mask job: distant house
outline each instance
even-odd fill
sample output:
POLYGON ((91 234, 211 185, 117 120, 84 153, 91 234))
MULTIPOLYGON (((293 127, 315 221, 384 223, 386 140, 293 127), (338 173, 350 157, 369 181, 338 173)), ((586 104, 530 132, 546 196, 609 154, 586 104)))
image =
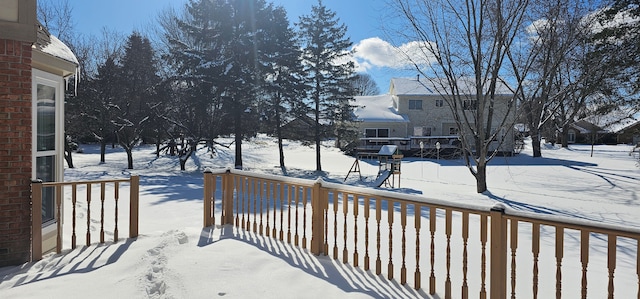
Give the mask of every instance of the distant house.
POLYGON ((570 124, 567 135, 569 145, 574 143, 583 144, 591 144, 592 142, 598 144, 637 144, 640 140, 640 119, 629 116, 629 113, 621 110, 616 110, 605 115, 587 117, 570 124))
POLYGON ((632 121, 630 121, 625 125, 621 127, 615 132, 618 145, 619 144, 629 144, 636 145, 640 144, 640 120, 635 119, 632 121))
MULTIPOLYGON (((441 89, 434 84, 434 80, 414 78, 392 78, 388 94, 373 96, 361 96, 355 97, 356 101, 354 113, 359 129, 362 133, 359 151, 376 151, 384 144, 396 144, 404 153, 415 154, 420 151, 421 144, 424 149, 433 150, 438 142, 442 149, 454 149, 459 146, 459 132, 454 118, 444 96, 437 90, 441 89)), ((512 111, 508 110, 507 102, 514 96, 506 86, 500 85, 497 90, 497 100, 494 126, 498 127, 501 119, 507 114, 513 115, 512 111)), ((514 145, 514 135, 513 129, 505 129, 497 135, 504 142, 496 142, 494 148, 508 154, 513 153, 514 145)), ((474 89, 469 80, 460 79, 458 90, 469 90, 469 100, 464 102, 460 109, 469 110, 474 110, 476 106, 472 92, 474 89)))
MULTIPOLYGON (((75 73, 78 63, 76 58, 66 45, 50 34, 36 21, 36 0, 0 1, 0 121, 2 148, 0 154, 0 225, 0 267, 23 263, 31 258, 31 209, 31 181, 37 179, 48 181, 63 181, 64 119, 64 79, 75 73)), ((55 196, 51 190, 43 194, 42 217, 43 251, 55 248, 56 234, 55 196)))

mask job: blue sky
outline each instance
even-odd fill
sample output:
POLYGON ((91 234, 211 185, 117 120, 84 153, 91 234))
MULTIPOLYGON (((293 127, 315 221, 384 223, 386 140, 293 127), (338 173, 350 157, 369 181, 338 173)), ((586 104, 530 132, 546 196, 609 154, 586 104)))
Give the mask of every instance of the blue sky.
MULTIPOLYGON (((359 71, 368 73, 374 78, 382 93, 387 93, 389 85, 391 77, 412 77, 416 74, 390 55, 390 46, 386 41, 386 34, 382 24, 389 10, 385 0, 323 0, 324 5, 336 12, 341 21, 348 26, 348 34, 357 50, 356 59, 359 71)), ((120 32, 127 35, 134 30, 145 31, 154 21, 159 12, 170 6, 178 8, 183 7, 187 0, 116 0, 102 1, 68 0, 73 14, 75 29, 80 33, 99 35, 103 28, 120 32)), ((309 14, 312 6, 316 4, 317 0, 270 0, 274 4, 283 6, 287 11, 291 21, 297 22, 299 16, 309 14)))

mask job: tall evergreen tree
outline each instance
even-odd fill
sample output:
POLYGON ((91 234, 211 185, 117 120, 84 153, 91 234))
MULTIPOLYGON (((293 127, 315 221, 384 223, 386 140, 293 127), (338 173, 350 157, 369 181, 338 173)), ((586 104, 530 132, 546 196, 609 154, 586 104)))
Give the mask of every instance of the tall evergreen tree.
MULTIPOLYGON (((213 140, 221 133, 223 121, 222 120, 226 113, 222 109, 222 97, 224 90, 222 80, 226 70, 226 61, 223 54, 226 44, 220 40, 224 30, 224 26, 230 22, 230 11, 216 1, 190 1, 185 7, 184 14, 179 14, 173 11, 168 12, 161 20, 164 42, 167 46, 166 52, 163 58, 170 66, 166 86, 175 95, 172 103, 173 109, 166 119, 175 126, 175 134, 192 141, 190 145, 195 145, 204 140, 212 149, 213 140)), ((180 166, 183 171, 186 163, 195 150, 195 147, 189 146, 180 149, 178 153, 180 158, 180 166)))
POLYGON ((640 110, 640 68, 640 27, 637 22, 640 18, 640 6, 638 0, 612 0, 605 8, 599 11, 598 18, 599 24, 594 36, 595 50, 592 54, 592 58, 606 63, 613 74, 608 79, 617 87, 615 90, 625 102, 621 104, 633 106, 636 110, 640 110))
POLYGON ((315 117, 315 125, 314 136, 316 148, 316 171, 321 172, 321 128, 323 121, 331 123, 340 115, 340 121, 346 121, 350 114, 346 113, 353 99, 353 92, 349 82, 354 73, 354 63, 348 59, 352 54, 349 49, 352 43, 346 35, 347 27, 336 17, 336 13, 330 10, 319 0, 317 4, 312 7, 312 11, 310 15, 301 16, 298 24, 300 37, 303 44, 303 64, 308 75, 308 82, 310 89, 311 108, 315 117))
POLYGON ((116 53, 111 56, 107 57, 104 63, 98 66, 95 78, 90 78, 80 86, 87 85, 90 92, 85 100, 84 111, 84 117, 87 121, 86 124, 91 134, 100 144, 100 163, 105 163, 106 146, 109 141, 113 142, 116 140, 115 135, 116 128, 112 121, 117 100, 121 97, 120 82, 120 67, 117 63, 116 53))
POLYGON ((263 88, 266 99, 260 112, 269 132, 274 133, 278 140, 279 162, 282 170, 286 171, 285 167, 282 126, 288 120, 307 114, 303 101, 306 89, 302 65, 300 60, 301 54, 295 33, 290 26, 285 10, 281 7, 276 7, 271 13, 265 29, 265 42, 263 46, 262 70, 264 82, 263 88))
POLYGON ((185 107, 193 108, 192 103, 199 103, 201 109, 196 113, 217 112, 217 116, 211 119, 217 129, 209 138, 214 138, 219 134, 234 134, 236 147, 235 164, 236 168, 242 168, 242 142, 244 138, 254 135, 258 129, 258 112, 259 100, 258 91, 262 86, 265 78, 263 74, 263 64, 269 55, 265 53, 273 49, 268 46, 268 35, 274 32, 265 29, 270 25, 270 16, 274 6, 268 5, 262 0, 215 0, 211 1, 193 0, 187 4, 185 16, 176 17, 176 22, 169 22, 165 27, 169 48, 168 59, 178 71, 174 79, 176 88, 192 99, 185 107))
POLYGON ((146 124, 151 114, 151 107, 155 105, 156 95, 156 88, 159 82, 154 61, 154 52, 151 46, 149 39, 135 32, 129 36, 122 61, 121 72, 122 80, 121 85, 122 97, 116 101, 116 105, 118 113, 113 121, 116 127, 116 132, 120 146, 126 151, 127 155, 128 168, 133 170, 133 161, 132 150, 139 142, 146 124))

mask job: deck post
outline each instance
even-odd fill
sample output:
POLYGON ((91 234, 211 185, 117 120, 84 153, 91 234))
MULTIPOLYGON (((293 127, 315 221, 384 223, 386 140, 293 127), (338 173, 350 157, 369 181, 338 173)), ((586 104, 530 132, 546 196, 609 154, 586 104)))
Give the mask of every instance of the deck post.
POLYGON ((491 250, 490 255, 490 299, 507 299, 507 221, 505 217, 504 218, 505 208, 500 202, 490 209, 491 224, 490 229, 491 242, 490 246, 491 250))
POLYGON ((204 216, 203 227, 208 227, 213 225, 213 218, 211 214, 212 208, 213 186, 213 175, 211 171, 207 169, 204 173, 204 196, 203 200, 204 208, 204 216))
POLYGON ((129 223, 129 238, 136 238, 139 233, 139 226, 138 228, 139 220, 139 181, 140 179, 138 175, 132 175, 130 178, 130 200, 129 223))
POLYGON ((312 188, 312 196, 311 200, 312 214, 312 229, 311 248, 311 253, 315 255, 319 255, 327 252, 324 252, 324 230, 325 226, 324 221, 324 210, 326 209, 324 203, 326 200, 322 198, 322 187, 321 182, 323 180, 319 179, 314 184, 312 188))
POLYGON ((224 215, 222 217, 222 225, 229 224, 233 224, 233 211, 234 205, 233 207, 234 183, 233 176, 230 169, 226 169, 228 170, 223 175, 223 198, 222 207, 224 215))
POLYGON ((33 180, 31 185, 32 191, 32 200, 31 211, 32 219, 31 231, 32 235, 31 238, 32 242, 31 255, 31 262, 37 261, 42 259, 42 180, 37 180, 33 180))

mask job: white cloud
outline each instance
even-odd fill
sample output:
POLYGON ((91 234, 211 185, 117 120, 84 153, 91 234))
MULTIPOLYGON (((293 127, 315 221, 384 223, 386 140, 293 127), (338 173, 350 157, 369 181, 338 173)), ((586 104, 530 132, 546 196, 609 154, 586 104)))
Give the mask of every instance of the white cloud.
POLYGON ((403 44, 397 47, 378 37, 373 37, 359 41, 353 48, 355 51, 354 57, 356 61, 356 66, 359 71, 365 71, 373 67, 384 67, 396 69, 404 69, 408 67, 412 67, 414 63, 421 65, 430 63, 432 60, 432 55, 428 54, 424 43, 415 41, 403 44))

